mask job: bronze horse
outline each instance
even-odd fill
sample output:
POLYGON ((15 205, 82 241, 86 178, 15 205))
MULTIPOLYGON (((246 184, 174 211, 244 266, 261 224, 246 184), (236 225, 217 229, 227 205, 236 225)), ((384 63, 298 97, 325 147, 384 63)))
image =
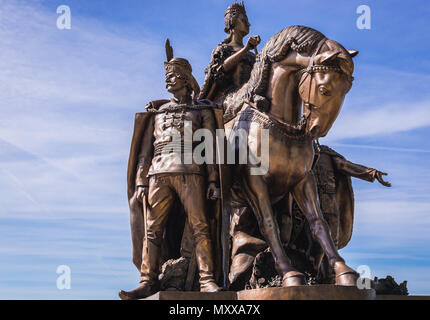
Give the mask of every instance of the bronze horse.
POLYGON ((313 144, 318 138, 326 135, 339 114, 344 98, 352 86, 354 65, 352 58, 359 52, 345 50, 339 43, 328 39, 318 31, 304 26, 292 26, 281 31, 268 41, 258 56, 249 81, 225 102, 224 106, 235 118, 225 119, 225 127, 230 141, 241 128, 247 132, 248 164, 235 166, 234 175, 239 181, 243 199, 255 214, 261 234, 265 239, 274 258, 276 271, 282 276, 282 286, 305 285, 305 275, 293 267, 281 243, 279 227, 272 206, 289 194, 292 194, 309 225, 313 237, 320 245, 334 271, 337 285, 356 285, 357 273, 347 266, 334 245, 329 229, 320 208, 316 184, 311 170, 315 155, 313 144), (269 154, 268 165, 262 174, 255 174, 256 165, 251 163, 262 150, 262 129, 269 129, 269 154))

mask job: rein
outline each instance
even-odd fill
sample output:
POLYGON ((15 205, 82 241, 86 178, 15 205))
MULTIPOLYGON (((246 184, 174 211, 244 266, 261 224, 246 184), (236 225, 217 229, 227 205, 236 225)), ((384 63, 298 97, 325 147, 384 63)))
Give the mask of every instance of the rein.
MULTIPOLYGON (((314 73, 319 72, 325 73, 326 72, 333 71, 338 72, 343 74, 344 73, 340 68, 335 66, 319 65, 315 65, 315 58, 319 53, 323 44, 326 42, 327 38, 323 38, 318 44, 317 48, 313 54, 311 58, 308 67, 302 72, 307 75, 301 78, 301 80, 298 86, 299 88, 307 79, 310 75, 310 84, 314 73)), ((307 97, 307 101, 303 101, 303 104, 309 108, 310 112, 308 117, 310 116, 312 108, 312 104, 310 103, 311 91, 311 85, 309 85, 308 95, 307 97)), ((353 78, 350 76, 348 80, 352 82, 353 78)))
MULTIPOLYGON (((311 86, 312 82, 313 74, 317 72, 321 72, 326 73, 324 72, 334 71, 338 72, 343 73, 339 67, 322 65, 315 65, 315 58, 319 53, 324 43, 326 42, 327 38, 324 37, 318 44, 317 47, 310 60, 308 66, 304 71, 307 76, 302 76, 298 88, 310 77, 308 90, 307 99, 303 101, 303 106, 306 106, 310 113, 304 118, 307 120, 309 119, 312 113, 312 109, 314 105, 310 103, 311 95, 311 86)), ((316 146, 319 146, 318 138, 314 140, 316 146)), ((317 159, 319 156, 319 147, 315 148, 317 152, 317 159)))
POLYGON ((311 109, 311 104, 309 103, 311 95, 311 85, 313 74, 317 71, 322 71, 324 70, 320 68, 325 66, 315 65, 315 59, 324 43, 326 42, 327 38, 324 37, 318 44, 317 47, 310 60, 308 66, 304 72, 307 76, 303 77, 299 84, 298 89, 304 83, 309 76, 310 76, 310 83, 308 93, 307 101, 303 101, 303 104, 307 106, 310 111, 308 117, 306 118, 310 118, 312 107, 311 109))
MULTIPOLYGON (((310 102, 312 92, 311 91, 311 86, 313 74, 319 72, 325 73, 326 72, 333 71, 343 73, 343 72, 339 67, 319 64, 315 64, 315 58, 319 53, 322 47, 328 39, 325 37, 319 41, 315 50, 310 59, 308 66, 303 70, 302 68, 301 72, 303 72, 298 85, 299 89, 310 76, 310 82, 308 90, 306 99, 303 101, 303 105, 306 106, 310 113, 306 116, 302 116, 302 118, 297 126, 283 122, 275 118, 271 117, 271 121, 276 120, 274 123, 281 123, 283 128, 289 127, 290 130, 293 129, 304 132, 298 136, 306 136, 304 128, 308 125, 308 121, 311 115, 313 106, 310 102)), ((256 107, 253 102, 248 100, 243 102, 247 103, 253 110, 259 111, 256 107)), ((315 142, 318 146, 318 139, 314 139, 315 142)))
MULTIPOLYGON (((308 120, 311 114, 311 111, 308 116, 304 117, 300 120, 298 125, 294 125, 283 122, 277 119, 266 114, 263 114, 268 118, 264 121, 272 121, 272 127, 283 127, 284 135, 287 131, 290 139, 291 138, 297 139, 299 136, 301 140, 307 135, 305 132, 305 127, 307 126, 308 120), (297 132, 291 135, 290 130, 297 132), (284 129, 288 128, 288 130, 284 129), (278 125, 281 124, 281 126, 278 125)), ((327 39, 324 37, 318 44, 316 49, 311 58, 308 66, 304 73, 308 74, 300 82, 298 87, 300 87, 310 74, 311 80, 312 80, 313 73, 318 71, 327 70, 331 67, 329 67, 318 65, 314 65, 314 61, 321 48, 327 39)), ((309 103, 311 92, 311 86, 309 86, 309 89, 307 102, 303 102, 309 107, 311 104, 309 103)), ((249 105, 256 111, 260 114, 261 112, 255 108, 254 104, 250 101, 244 101, 249 105)), ((254 114, 254 120, 262 121, 261 116, 257 118, 254 114)))

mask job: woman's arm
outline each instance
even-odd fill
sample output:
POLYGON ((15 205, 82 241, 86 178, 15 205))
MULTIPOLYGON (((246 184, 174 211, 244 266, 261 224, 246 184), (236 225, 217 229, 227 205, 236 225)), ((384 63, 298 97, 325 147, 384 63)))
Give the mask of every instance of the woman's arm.
POLYGON ((223 68, 226 72, 232 69, 237 66, 237 65, 247 52, 251 49, 257 46, 261 41, 260 37, 258 36, 253 36, 248 39, 248 40, 245 46, 240 50, 225 60, 223 64, 223 68))

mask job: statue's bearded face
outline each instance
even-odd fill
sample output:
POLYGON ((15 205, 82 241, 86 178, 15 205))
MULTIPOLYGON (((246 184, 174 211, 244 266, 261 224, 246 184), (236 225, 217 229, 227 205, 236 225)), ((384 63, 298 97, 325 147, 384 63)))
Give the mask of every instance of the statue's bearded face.
POLYGON ((166 88, 170 93, 174 93, 179 91, 185 88, 187 84, 186 79, 185 77, 178 73, 174 72, 170 72, 166 74, 166 88))

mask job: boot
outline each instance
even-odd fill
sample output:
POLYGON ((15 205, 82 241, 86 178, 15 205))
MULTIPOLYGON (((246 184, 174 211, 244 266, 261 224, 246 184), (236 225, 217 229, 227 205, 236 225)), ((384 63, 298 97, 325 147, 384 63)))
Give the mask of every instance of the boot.
POLYGON ((133 290, 129 291, 120 290, 119 293, 119 297, 123 300, 136 300, 145 298, 154 294, 157 292, 156 286, 152 283, 148 281, 143 281, 139 286, 139 287, 133 290))
POLYGON ((143 283, 143 282, 156 283, 159 275, 160 258, 161 254, 161 250, 160 246, 155 244, 151 241, 145 241, 145 244, 143 250, 141 270, 141 277, 140 282, 143 283))
POLYGON ((200 292, 218 292, 222 290, 215 282, 214 269, 213 257, 211 243, 209 239, 203 239, 196 243, 196 258, 199 270, 199 274, 200 292))
POLYGON ((209 281, 203 284, 200 284, 200 292, 218 292, 222 290, 215 282, 216 281, 209 281))
POLYGON ((122 300, 133 300, 145 298, 151 295, 156 293, 158 288, 157 282, 159 266, 160 251, 160 247, 151 241, 145 241, 144 243, 142 260, 141 273, 141 278, 139 287, 133 290, 129 291, 120 290, 119 295, 122 300))

